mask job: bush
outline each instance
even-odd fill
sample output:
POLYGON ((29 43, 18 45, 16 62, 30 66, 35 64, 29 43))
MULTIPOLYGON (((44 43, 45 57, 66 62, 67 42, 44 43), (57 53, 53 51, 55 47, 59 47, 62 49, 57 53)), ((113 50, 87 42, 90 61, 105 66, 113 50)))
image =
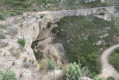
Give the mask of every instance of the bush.
POLYGON ((102 79, 96 76, 95 76, 93 80, 102 80, 102 79))
POLYGON ((27 68, 32 66, 32 63, 30 62, 23 62, 23 67, 27 68))
POLYGON ((81 65, 80 64, 76 64, 75 62, 69 66, 66 70, 66 80, 80 80, 80 79, 82 75, 81 69, 81 65))
POLYGON ((40 67, 39 65, 41 71, 45 72, 44 71, 46 72, 48 69, 49 65, 48 64, 48 60, 46 59, 44 59, 39 62, 40 67))
POLYGON ((17 58, 21 57, 20 56, 20 50, 15 48, 16 47, 13 47, 9 49, 9 50, 13 56, 15 56, 17 58))
POLYGON ((54 34, 57 34, 58 33, 59 27, 54 27, 52 30, 53 35, 54 34))
POLYGON ((38 52, 34 52, 34 54, 37 60, 41 60, 43 58, 43 54, 39 51, 38 52))
POLYGON ((43 3, 47 3, 49 1, 45 0, 36 0, 36 2, 40 5, 43 3))
POLYGON ((109 58, 110 62, 117 70, 118 72, 119 70, 119 61, 118 63, 119 59, 119 54, 118 50, 119 52, 119 48, 117 49, 111 54, 109 58))
POLYGON ((21 10, 14 10, 10 12, 11 17, 12 16, 19 15, 23 15, 23 11, 21 10))
POLYGON ((26 42, 24 39, 20 39, 19 38, 18 43, 24 47, 26 42))
POLYGON ((4 20, 5 18, 4 14, 0 12, 0 20, 4 20))
POLYGON ((7 29, 8 25, 6 25, 0 24, 0 28, 7 29))
POLYGON ((41 20, 44 16, 45 15, 40 15, 41 20))
POLYGON ((6 72, 0 71, 0 80, 18 80, 15 73, 12 71, 8 69, 6 69, 6 72))
POLYGON ((112 77, 108 77, 110 78, 107 78, 107 80, 116 80, 112 77))
POLYGON ((0 31, 0 39, 5 39, 6 38, 4 33, 0 31))
POLYGON ((32 3, 25 2, 27 1, 15 0, 8 0, 10 1, 6 0, 4 3, 4 5, 7 5, 11 7, 21 7, 26 8, 32 5, 30 4, 32 3))
POLYGON ((55 64, 52 62, 54 61, 48 60, 48 69, 52 70, 55 69, 55 64))

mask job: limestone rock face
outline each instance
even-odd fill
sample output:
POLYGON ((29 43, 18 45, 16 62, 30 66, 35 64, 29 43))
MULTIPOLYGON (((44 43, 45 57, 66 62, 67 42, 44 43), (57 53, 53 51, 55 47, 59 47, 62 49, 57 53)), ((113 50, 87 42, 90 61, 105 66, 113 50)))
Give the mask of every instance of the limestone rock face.
POLYGON ((103 3, 105 3, 105 0, 84 0, 85 3, 91 2, 95 2, 98 1, 96 2, 101 1, 103 3))
MULTIPOLYGON (((92 15, 97 15, 96 12, 100 9, 102 9, 103 8, 101 7, 99 8, 82 9, 72 10, 52 11, 47 11, 31 13, 24 13, 24 15, 22 16, 17 16, 9 18, 4 21, 0 21, 3 25, 7 24, 8 25, 8 29, 7 29, 5 34, 6 38, 4 39, 0 39, 0 61, 3 61, 1 62, 0 63, 0 70, 4 70, 7 68, 11 69, 12 70, 16 73, 19 80, 31 80, 35 79, 38 80, 38 77, 34 77, 34 76, 38 76, 38 70, 36 66, 37 64, 37 62, 32 49, 31 50, 31 46, 32 42, 36 40, 36 39, 40 39, 42 35, 40 34, 43 30, 47 28, 48 23, 54 23, 58 21, 65 16, 76 16, 85 15, 83 16, 92 15), (25 38, 23 39, 27 42, 26 43, 24 47, 19 44, 18 42, 19 38, 25 38), (23 65, 24 62, 28 62, 32 63, 32 66, 27 68, 26 69, 23 65)), ((49 38, 43 42, 39 43, 39 45, 47 46, 49 46, 44 49, 44 53, 45 53, 49 52, 46 50, 50 50, 49 53, 50 54, 57 56, 58 55, 64 54, 64 49, 61 44, 48 45, 44 45, 51 42, 51 38, 49 38)), ((115 9, 114 7, 103 7, 104 8, 106 9, 107 13, 107 14, 111 15, 114 13, 115 9)), ((60 65, 59 59, 60 60, 62 58, 58 57, 57 59, 57 63, 60 65)), ((47 37, 49 32, 48 33, 46 29, 47 34, 46 36, 45 34, 45 38, 47 37)), ((103 18, 105 17, 100 17, 103 18)))
POLYGON ((105 0, 101 0, 102 3, 105 3, 105 0))

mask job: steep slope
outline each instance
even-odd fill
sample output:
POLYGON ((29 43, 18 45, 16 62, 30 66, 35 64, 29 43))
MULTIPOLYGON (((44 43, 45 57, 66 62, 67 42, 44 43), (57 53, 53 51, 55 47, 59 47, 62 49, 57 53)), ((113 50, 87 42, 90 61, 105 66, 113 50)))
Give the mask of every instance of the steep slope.
MULTIPOLYGON (((32 42, 39 38, 39 34, 43 29, 47 28, 47 25, 49 22, 54 23, 58 21, 65 16, 74 16, 85 15, 83 16, 92 15, 99 15, 100 13, 99 9, 105 9, 107 13, 104 14, 112 15, 114 13, 115 9, 114 7, 100 7, 100 8, 82 9, 72 10, 54 11, 48 11, 32 13, 24 13, 24 15, 22 16, 17 16, 8 18, 4 21, 0 21, 0 24, 4 25, 8 25, 8 27, 6 31, 2 30, 6 37, 5 39, 0 39, 1 45, 2 45, 0 51, 1 54, 0 59, 2 62, 0 64, 0 69, 3 70, 7 68, 9 68, 14 71, 17 75, 17 77, 21 80, 32 80, 34 79, 34 75, 39 75, 36 72, 38 71, 37 66, 38 68, 38 65, 32 49, 31 50, 31 46, 32 42), (27 42, 26 43, 24 47, 19 44, 18 41, 18 40, 22 38, 25 38, 23 39, 27 42), (26 68, 23 64, 27 63, 33 63, 26 68)), ((105 18, 105 15, 101 16, 103 18, 105 18)))

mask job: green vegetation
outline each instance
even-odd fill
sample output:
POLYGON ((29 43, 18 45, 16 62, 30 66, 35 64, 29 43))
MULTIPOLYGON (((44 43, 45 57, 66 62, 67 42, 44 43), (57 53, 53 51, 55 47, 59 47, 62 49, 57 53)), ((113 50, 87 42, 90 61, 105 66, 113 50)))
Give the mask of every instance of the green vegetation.
POLYGON ((0 12, 0 20, 4 20, 5 18, 4 14, 0 12))
POLYGON ((119 48, 114 51, 113 52, 110 56, 109 59, 110 59, 110 63, 119 71, 119 61, 118 63, 119 59, 119 48))
POLYGON ((0 80, 18 80, 15 73, 12 71, 8 69, 7 68, 5 72, 1 71, 0 72, 0 80))
POLYGON ((16 8, 26 8, 32 5, 31 4, 31 3, 26 2, 26 0, 22 1, 24 0, 11 0, 7 1, 9 0, 4 0, 3 4, 13 8, 15 7, 16 8))
POLYGON ((88 67, 89 71, 89 73, 91 73, 90 77, 92 77, 96 76, 96 74, 100 73, 100 68, 99 58, 98 60, 101 50, 100 52, 100 48, 104 49, 108 47, 117 43, 119 42, 115 39, 114 40, 114 35, 118 35, 119 34, 115 24, 114 25, 114 20, 110 21, 106 21, 102 19, 95 17, 91 16, 87 16, 87 17, 82 16, 76 17, 78 16, 74 16, 72 17, 65 17, 58 22, 58 27, 54 28, 52 31, 56 36, 55 40, 54 38, 54 43, 61 42, 59 43, 63 43, 64 47, 67 52, 66 51, 66 56, 70 63, 71 62, 78 62, 80 60, 82 64, 82 67, 88 67), (104 41, 101 44, 97 45, 96 44, 99 40, 104 41), (104 35, 106 34, 110 34, 106 37, 99 37, 104 35))
POLYGON ((102 79, 96 76, 92 79, 95 80, 102 80, 102 79))
POLYGON ((8 25, 6 25, 0 24, 0 28, 5 29, 7 29, 8 25))
POLYGON ((36 52, 34 50, 34 54, 36 58, 36 60, 41 60, 43 57, 43 55, 40 51, 36 52))
POLYGON ((47 3, 51 1, 49 0, 36 0, 36 2, 40 5, 43 3, 47 3))
POLYGON ((48 60, 48 69, 51 70, 55 69, 55 65, 53 61, 52 60, 48 60))
POLYGON ((94 2, 86 3, 82 2, 80 5, 81 8, 85 8, 90 7, 91 8, 98 7, 102 6, 100 7, 104 7, 108 6, 108 4, 99 2, 94 2))
POLYGON ((0 39, 5 39, 6 37, 4 33, 0 31, 0 39))
POLYGON ((3 14, 7 15, 5 14, 9 14, 13 16, 21 14, 24 12, 30 11, 34 11, 37 12, 35 11, 54 10, 68 9, 72 9, 87 8, 101 7, 105 7, 110 5, 114 5, 114 3, 118 0, 107 0, 106 3, 96 2, 84 3, 84 1, 82 0, 69 0, 62 2, 55 0, 0 0, 0 10, 3 14))
POLYGON ((111 6, 115 5, 115 3, 119 0, 108 0, 105 2, 111 6))
POLYGON ((32 63, 30 62, 23 62, 23 67, 27 68, 32 66, 32 63))
POLYGON ((12 16, 19 15, 23 15, 23 11, 21 10, 14 10, 10 12, 11 17, 12 16))
POLYGON ((80 79, 82 75, 81 68, 81 64, 80 63, 78 64, 74 62, 75 63, 71 64, 70 65, 66 70, 66 80, 80 80, 80 79))
POLYGON ((26 42, 25 40, 21 38, 21 39, 18 40, 18 43, 24 47, 26 42))
POLYGON ((20 50, 15 48, 16 47, 13 47, 9 49, 10 53, 17 58, 21 57, 20 56, 20 50))
POLYGON ((108 77, 110 78, 107 78, 107 80, 116 80, 112 77, 108 77))
POLYGON ((27 8, 31 6, 31 3, 30 3, 25 0, 24 1, 22 0, 0 0, 0 5, 1 3, 0 8, 0 10, 2 13, 3 14, 0 13, 0 19, 2 14, 2 20, 3 18, 4 20, 4 14, 5 16, 9 14, 12 16, 21 15, 22 15, 24 11, 26 11, 27 8), (3 9, 3 7, 4 7, 4 8, 3 9))

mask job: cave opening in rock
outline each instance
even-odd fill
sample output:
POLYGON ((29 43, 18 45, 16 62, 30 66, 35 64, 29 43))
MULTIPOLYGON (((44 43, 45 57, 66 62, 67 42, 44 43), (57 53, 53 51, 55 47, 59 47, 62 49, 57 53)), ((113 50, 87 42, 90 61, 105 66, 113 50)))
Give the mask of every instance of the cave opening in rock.
POLYGON ((104 16, 106 14, 104 13, 100 13, 98 14, 104 16))
POLYGON ((32 43, 31 47, 33 50, 36 60, 41 60, 43 57, 43 55, 41 51, 44 49, 44 45, 43 44, 45 43, 39 43, 46 40, 47 40, 47 38, 51 36, 47 35, 46 37, 46 34, 50 34, 52 23, 50 22, 48 22, 46 28, 43 29, 39 34, 35 41, 33 42, 32 43))
POLYGON ((48 21, 47 28, 50 28, 52 24, 53 23, 49 22, 48 21))

